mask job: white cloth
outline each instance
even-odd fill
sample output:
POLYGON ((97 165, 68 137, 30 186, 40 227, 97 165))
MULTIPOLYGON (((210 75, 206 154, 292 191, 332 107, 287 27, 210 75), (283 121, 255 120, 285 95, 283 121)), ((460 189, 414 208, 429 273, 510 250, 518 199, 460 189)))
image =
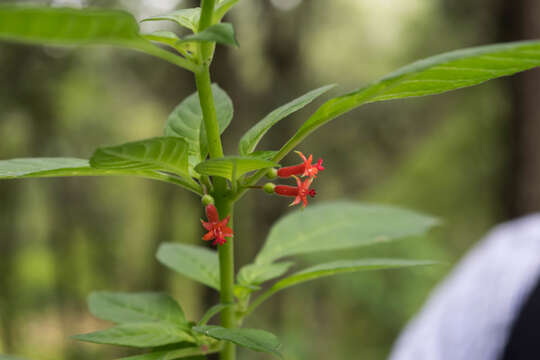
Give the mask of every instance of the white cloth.
POLYGON ((468 253, 442 284, 438 286, 419 314, 411 321, 397 341, 389 360, 496 360, 501 356, 510 333, 511 327, 521 307, 536 284, 540 275, 540 213, 498 226, 468 253))

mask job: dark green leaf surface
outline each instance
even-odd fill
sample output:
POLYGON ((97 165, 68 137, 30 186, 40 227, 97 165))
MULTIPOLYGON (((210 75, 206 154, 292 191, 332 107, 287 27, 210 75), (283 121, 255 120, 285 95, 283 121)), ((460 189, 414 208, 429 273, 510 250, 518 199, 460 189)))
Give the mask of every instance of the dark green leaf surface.
POLYGON ((238 274, 238 282, 243 285, 258 285, 281 276, 287 272, 294 263, 292 262, 280 262, 282 263, 262 264, 261 265, 255 264, 250 264, 242 267, 238 274))
POLYGON ((268 264, 282 257, 318 251, 328 251, 356 247, 394 240, 400 238, 422 234, 432 227, 438 224, 437 220, 431 217, 408 210, 389 206, 366 204, 342 201, 318 204, 308 208, 304 211, 296 211, 280 219, 272 228, 264 246, 256 258, 255 264, 268 264))
POLYGON ((157 258, 161 263, 185 276, 215 289, 219 290, 220 285, 219 276, 219 265, 217 252, 205 248, 192 245, 182 244, 164 243, 159 248, 157 254, 157 258))
MULTIPOLYGON (((192 168, 206 158, 207 153, 206 138, 203 126, 203 117, 197 92, 195 92, 180 103, 173 111, 168 118, 165 129, 165 136, 175 136, 180 137, 187 141, 189 146, 189 163, 192 168)), ((217 84, 213 84, 212 89, 220 133, 223 133, 230 123, 233 116, 233 105, 231 100, 228 96, 217 84)))
POLYGON ((195 33, 197 32, 201 9, 198 7, 194 8, 181 9, 167 14, 146 18, 141 21, 161 21, 163 20, 168 21, 172 21, 183 27, 190 29, 191 31, 195 33))
POLYGON ((246 157, 232 156, 228 156, 226 157, 207 160, 197 165, 195 169, 199 174, 213 176, 218 176, 232 180, 234 174, 237 178, 248 172, 261 169, 280 166, 278 164, 268 160, 264 160, 256 157, 244 156, 246 157))
POLYGON ((229 329, 219 326, 207 325, 209 326, 197 326, 193 328, 193 331, 201 333, 219 340, 229 341, 252 350, 260 352, 266 352, 281 357, 279 350, 281 345, 275 335, 263 330, 241 328, 229 329))
POLYGON ((163 293, 128 293, 99 291, 91 294, 88 299, 90 311, 93 315, 99 318, 116 323, 149 322, 155 321, 168 322, 179 326, 187 324, 183 310, 177 302, 168 295, 163 293))
POLYGON ((179 327, 172 324, 152 322, 144 323, 129 323, 123 324, 101 331, 97 331, 92 333, 76 335, 72 337, 77 340, 95 343, 127 346, 141 348, 151 347, 164 345, 187 341, 193 342, 195 340, 188 333, 179 327))
POLYGON ((232 24, 228 23, 220 23, 211 26, 200 32, 195 34, 186 36, 181 39, 180 42, 215 42, 223 45, 238 46, 238 43, 236 39, 234 29, 232 24))
POLYGON ((373 270, 377 270, 430 265, 437 264, 433 261, 398 259, 361 259, 359 260, 341 260, 322 264, 311 267, 296 273, 279 281, 272 287, 270 291, 274 292, 297 284, 323 277, 344 273, 373 270))
POLYGON ((179 137, 159 137, 150 139, 123 144, 121 145, 101 148, 96 151, 90 160, 91 167, 104 169, 135 170, 159 170, 171 172, 189 178, 188 171, 188 143, 179 137))
POLYGON ((138 24, 132 15, 123 11, 30 6, 15 6, 5 5, 0 7, 0 39, 11 41, 33 44, 59 45, 63 46, 70 45, 85 45, 96 44, 120 46, 148 53, 185 68, 194 71, 195 65, 187 60, 160 48, 154 45, 140 36, 138 24))
POLYGON ((293 113, 301 109, 335 86, 336 85, 327 85, 312 91, 274 110, 247 131, 242 137, 239 144, 239 153, 242 155, 247 155, 253 152, 260 141, 267 131, 281 120, 293 113))
POLYGON ((380 101, 437 94, 452 90, 479 84, 492 79, 513 74, 536 67, 540 65, 540 41, 524 41, 518 42, 492 45, 454 51, 415 62, 400 69, 384 77, 378 81, 345 95, 329 100, 318 109, 302 126, 298 131, 280 151, 278 160, 294 149, 302 140, 317 128, 340 115, 364 104, 380 101))

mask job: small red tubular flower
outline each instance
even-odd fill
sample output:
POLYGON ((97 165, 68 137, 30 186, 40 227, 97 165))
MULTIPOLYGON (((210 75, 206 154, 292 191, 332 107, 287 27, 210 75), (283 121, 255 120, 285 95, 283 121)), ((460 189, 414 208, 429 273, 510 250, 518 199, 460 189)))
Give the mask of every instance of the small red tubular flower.
POLYGON ((315 178, 318 172, 324 170, 324 167, 322 165, 323 159, 319 159, 315 165, 312 165, 313 157, 311 153, 307 159, 302 152, 297 151, 296 153, 303 159, 303 163, 293 166, 285 167, 278 169, 277 175, 282 178, 287 178, 293 176, 304 176, 312 178, 315 178))
POLYGON ((227 225, 230 219, 230 215, 222 220, 219 219, 219 215, 217 209, 213 204, 210 204, 205 207, 208 222, 206 222, 201 219, 202 226, 209 232, 203 236, 203 240, 207 241, 214 240, 213 245, 223 245, 226 241, 226 237, 233 237, 233 230, 229 227, 227 225))
POLYGON ((307 196, 315 197, 316 193, 315 189, 309 189, 310 186, 313 180, 312 178, 308 178, 302 182, 299 178, 295 176, 297 187, 285 185, 277 185, 274 190, 276 194, 284 196, 288 196, 295 197, 294 201, 289 205, 292 206, 299 204, 302 201, 304 209, 308 205, 307 196))

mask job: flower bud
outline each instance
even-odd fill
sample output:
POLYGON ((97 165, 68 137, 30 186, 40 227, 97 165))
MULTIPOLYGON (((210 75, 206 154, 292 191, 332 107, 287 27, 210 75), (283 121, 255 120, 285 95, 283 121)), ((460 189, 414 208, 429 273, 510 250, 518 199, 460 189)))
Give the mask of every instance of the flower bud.
POLYGON ((274 179, 278 177, 278 170, 274 168, 270 168, 266 174, 266 177, 269 179, 274 179))
POLYGON ((266 193, 271 194, 273 194, 275 190, 276 185, 272 183, 266 183, 263 187, 263 189, 266 193))
POLYGON ((211 204, 215 204, 214 198, 211 195, 205 194, 202 198, 201 200, 203 205, 206 206, 211 204))

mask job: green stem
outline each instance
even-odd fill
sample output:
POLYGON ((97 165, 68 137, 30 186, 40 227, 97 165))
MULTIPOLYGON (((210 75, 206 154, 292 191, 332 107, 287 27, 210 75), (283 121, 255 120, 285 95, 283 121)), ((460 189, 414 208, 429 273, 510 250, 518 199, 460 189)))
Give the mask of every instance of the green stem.
MULTIPOLYGON (((215 7, 215 0, 201 0, 201 14, 199 22, 198 32, 200 32, 212 25, 215 7)), ((202 42, 200 45, 200 59, 203 65, 207 65, 211 63, 215 45, 213 42, 202 42)))
MULTIPOLYGON (((209 67, 213 56, 214 44, 210 42, 202 42, 199 49, 199 58, 202 68, 195 72, 195 78, 199 96, 207 138, 209 154, 211 158, 223 157, 223 152, 213 95, 212 91, 209 67)), ((219 246, 220 288, 221 304, 234 304, 234 238, 229 238, 225 244, 219 246)), ((233 227, 233 212, 234 202, 227 197, 227 183, 224 178, 214 177, 214 195, 218 212, 221 218, 231 216, 228 226, 233 227)), ((201 13, 198 30, 203 31, 212 24, 215 4, 215 0, 201 0, 201 13)), ((236 324, 236 317, 234 305, 224 309, 221 314, 221 325, 226 328, 234 328, 236 324)), ((220 353, 220 360, 235 360, 235 345, 226 341, 220 353)))
MULTIPOLYGON (((219 129, 211 85, 210 75, 208 67, 204 67, 203 71, 195 73, 195 78, 199 96, 203 117, 204 124, 207 135, 208 149, 211 158, 216 158, 223 157, 223 152, 219 129)), ((227 190, 227 184, 225 178, 215 177, 214 179, 215 191, 217 197, 224 197, 227 190)))
MULTIPOLYGON (((219 246, 220 280, 220 300, 222 304, 231 305, 234 303, 234 238, 229 238, 225 244, 219 246)), ((224 217, 231 215, 229 226, 233 229, 233 211, 234 203, 229 200, 217 199, 216 204, 220 216, 224 217)), ((221 311, 221 325, 226 328, 234 328, 236 324, 235 306, 229 306, 221 311)), ((235 345, 231 342, 225 342, 223 349, 221 350, 220 357, 221 360, 235 360, 235 345)))
POLYGON ((223 157, 223 153, 219 130, 211 85, 210 74, 208 67, 206 67, 201 71, 196 73, 195 76, 196 83, 203 115, 203 119, 208 141, 208 149, 211 158, 216 158, 223 157))

